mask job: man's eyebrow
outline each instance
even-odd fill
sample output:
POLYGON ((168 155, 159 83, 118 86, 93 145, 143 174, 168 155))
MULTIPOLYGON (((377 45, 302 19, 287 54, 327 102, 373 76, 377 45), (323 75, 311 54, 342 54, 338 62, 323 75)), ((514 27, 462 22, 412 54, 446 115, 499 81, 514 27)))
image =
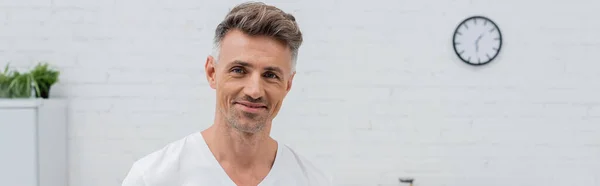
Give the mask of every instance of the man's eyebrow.
POLYGON ((236 60, 232 62, 230 66, 237 65, 238 65, 246 67, 251 67, 253 66, 249 63, 244 61, 236 60))
MULTIPOLYGON (((249 63, 244 61, 238 60, 236 60, 232 62, 230 66, 237 65, 245 67, 253 67, 252 64, 249 63)), ((283 74, 283 70, 281 68, 273 66, 269 66, 264 68, 264 70, 268 71, 272 71, 276 72, 280 74, 283 74)))
POLYGON ((283 74, 283 71, 278 67, 274 67, 271 66, 263 68, 268 71, 274 71, 280 74, 283 74))

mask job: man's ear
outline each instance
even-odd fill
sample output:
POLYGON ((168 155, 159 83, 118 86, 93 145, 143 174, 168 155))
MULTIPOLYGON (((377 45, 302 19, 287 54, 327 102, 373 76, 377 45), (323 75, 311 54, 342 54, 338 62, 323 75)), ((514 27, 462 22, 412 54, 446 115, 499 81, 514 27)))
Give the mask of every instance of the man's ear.
POLYGON ((295 71, 293 72, 292 73, 289 79, 287 84, 286 91, 289 92, 291 90, 293 82, 293 79, 296 73, 295 71))
POLYGON ((211 88, 216 89, 216 82, 215 77, 216 75, 215 70, 215 61, 213 57, 209 55, 207 58, 205 66, 205 74, 208 82, 211 88))

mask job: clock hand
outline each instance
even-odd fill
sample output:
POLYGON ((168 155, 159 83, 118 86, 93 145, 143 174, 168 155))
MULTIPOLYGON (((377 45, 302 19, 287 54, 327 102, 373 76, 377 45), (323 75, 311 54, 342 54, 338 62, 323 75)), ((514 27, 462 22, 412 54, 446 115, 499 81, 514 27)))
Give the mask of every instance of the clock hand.
POLYGON ((482 34, 477 38, 477 42, 478 41, 482 38, 484 34, 482 34))
POLYGON ((475 44, 476 48, 476 52, 478 52, 478 47, 479 49, 478 43, 482 37, 484 35, 482 34, 476 39, 475 44))

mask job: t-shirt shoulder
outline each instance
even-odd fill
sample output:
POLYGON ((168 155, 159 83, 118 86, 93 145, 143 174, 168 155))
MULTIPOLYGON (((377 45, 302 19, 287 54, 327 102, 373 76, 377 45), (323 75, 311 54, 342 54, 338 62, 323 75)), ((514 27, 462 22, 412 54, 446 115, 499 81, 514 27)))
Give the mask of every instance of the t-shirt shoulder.
POLYGON ((298 153, 288 145, 284 144, 285 149, 290 151, 295 159, 308 180, 310 184, 308 185, 323 186, 329 186, 333 185, 333 178, 331 174, 326 171, 323 167, 318 166, 313 162, 300 153, 298 153))
POLYGON ((179 156, 183 150, 186 143, 192 135, 190 135, 181 139, 174 141, 155 151, 139 159, 133 163, 130 170, 124 180, 122 186, 146 186, 147 182, 146 178, 150 177, 154 180, 161 180, 160 176, 167 176, 164 174, 156 174, 156 171, 165 172, 171 170, 177 170, 179 165, 179 156), (147 176, 150 174, 152 176, 147 176))

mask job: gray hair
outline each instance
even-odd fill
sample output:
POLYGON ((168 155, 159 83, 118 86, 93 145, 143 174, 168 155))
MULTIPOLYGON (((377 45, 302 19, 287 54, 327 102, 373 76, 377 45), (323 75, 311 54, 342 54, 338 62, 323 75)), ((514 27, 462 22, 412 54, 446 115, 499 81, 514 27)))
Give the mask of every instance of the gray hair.
POLYGON ((286 44, 289 48, 291 52, 292 64, 292 71, 295 71, 296 62, 297 62, 298 51, 303 41, 303 37, 294 16, 281 10, 277 7, 260 2, 247 2, 238 5, 231 9, 222 22, 216 27, 213 45, 213 55, 217 61, 218 59, 221 41, 228 31, 232 29, 237 29, 251 36, 257 36, 259 35, 272 37, 286 44))

